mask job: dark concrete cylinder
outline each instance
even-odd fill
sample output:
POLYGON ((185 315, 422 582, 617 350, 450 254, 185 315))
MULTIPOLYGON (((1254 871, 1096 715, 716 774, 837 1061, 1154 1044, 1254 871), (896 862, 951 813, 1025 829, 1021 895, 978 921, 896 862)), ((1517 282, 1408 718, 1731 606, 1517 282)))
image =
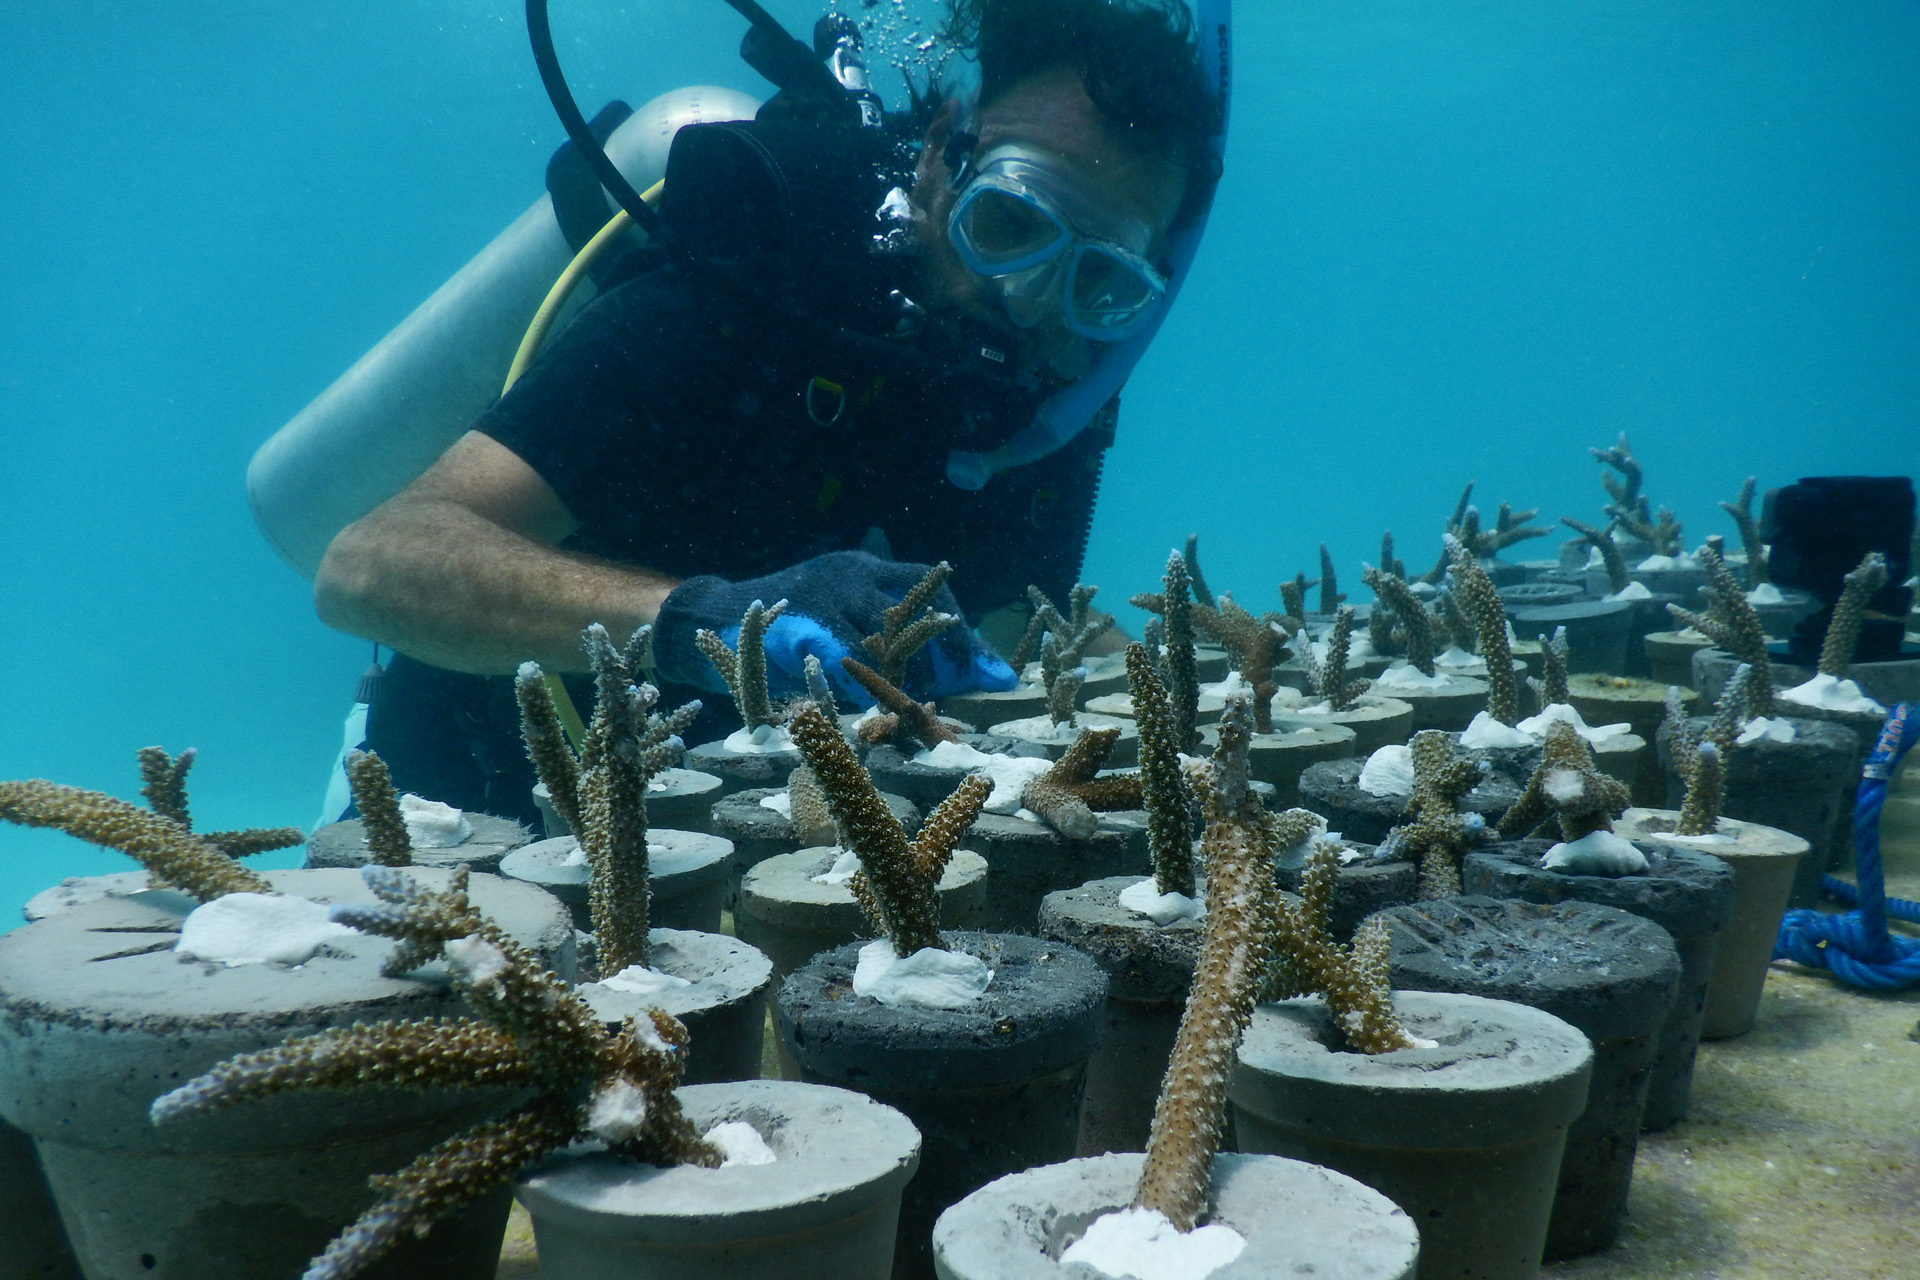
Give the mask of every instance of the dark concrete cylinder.
MULTIPOLYGON (((1403 821, 1409 798, 1406 794, 1376 795, 1361 789, 1357 782, 1366 761, 1357 758, 1324 762, 1310 766, 1300 777, 1300 805, 1326 818, 1330 829, 1353 841, 1375 845, 1384 842, 1390 830, 1403 821)), ((1460 802, 1462 810, 1481 814, 1491 826, 1519 798, 1520 788, 1509 778, 1495 772, 1482 779, 1460 802)))
MULTIPOLYGON (((507 854, 529 843, 535 834, 517 821, 471 811, 463 815, 472 828, 470 836, 459 844, 445 848, 417 849, 413 851, 413 865, 449 868, 464 864, 474 871, 496 873, 500 862, 507 854)), ((355 817, 319 827, 307 841, 305 866, 309 869, 329 867, 358 868, 372 862, 363 820, 355 817)))
MULTIPOLYGON (((733 843, 733 855, 729 875, 728 906, 737 912, 741 881, 752 868, 768 858, 797 851, 802 847, 795 835, 791 817, 761 802, 770 797, 784 795, 786 788, 753 788, 725 795, 711 807, 708 831, 733 843)), ((882 797, 893 816, 900 821, 910 839, 918 833, 922 814, 918 807, 902 797, 882 792, 882 797)))
POLYGON ((803 761, 798 748, 790 746, 780 750, 766 751, 742 751, 727 747, 722 739, 689 748, 685 755, 685 763, 691 769, 720 778, 720 796, 742 790, 761 787, 779 788, 785 786, 788 776, 803 761))
POLYGON ((1457 993, 1396 992, 1395 1009, 1407 1031, 1428 1044, 1373 1056, 1349 1051, 1320 997, 1305 997, 1259 1006, 1241 1043, 1230 1093, 1236 1150, 1289 1156, 1333 1169, 1381 1191, 1420 1225, 1422 1275, 1480 1280, 1530 1280, 1538 1273, 1568 1126, 1586 1105, 1593 1055, 1586 1036, 1559 1018, 1522 1005, 1457 993))
POLYGON ((1548 1259, 1579 1256, 1605 1248, 1616 1239, 1624 1217, 1653 1052, 1678 983, 1679 959, 1671 938, 1661 927, 1615 908, 1576 902, 1550 906, 1477 897, 1458 897, 1393 908, 1382 914, 1392 938, 1391 984, 1396 988, 1453 991, 1531 1005, 1578 1027, 1594 1044, 1595 1058, 1588 1106, 1570 1126, 1546 1246, 1548 1259))
MULTIPOLYGON (((913 756, 919 753, 888 743, 873 746, 863 761, 875 784, 882 792, 903 797, 925 812, 929 812, 951 794, 972 770, 964 767, 944 767, 915 762, 913 756)), ((1045 757, 1047 753, 1037 745, 988 734, 965 734, 960 736, 964 743, 986 753, 1035 758, 1045 757)))
MULTIPOLYGON (((1843 725, 1794 717, 1795 739, 1784 743, 1765 738, 1735 746, 1724 758, 1725 786, 1722 816, 1789 832, 1806 840, 1811 850, 1797 865, 1788 907, 1811 906, 1820 899, 1820 879, 1829 868, 1828 853, 1844 800, 1856 786, 1862 750, 1857 734, 1843 725)), ((1666 807, 1678 809, 1686 791, 1671 760, 1670 735, 1662 728, 1656 746, 1666 781, 1666 807)), ((1695 716, 1690 722, 1697 730, 1705 726, 1708 718, 1695 716)))
POLYGON ((930 1239, 934 1221, 945 1208, 999 1176, 1071 1158, 1077 1135, 1086 1064, 1097 1042, 1107 985, 1105 975, 1090 957, 1060 943, 1009 934, 950 932, 943 936, 949 948, 977 956, 994 969, 993 985, 970 1007, 956 1010, 893 1008, 850 992, 859 944, 850 944, 822 954, 786 980, 778 995, 778 1029, 806 1081, 855 1089, 906 1114, 923 1134, 922 1169, 903 1197, 894 1275, 918 1279, 932 1274, 930 1239))
POLYGON ((1070 839, 1046 824, 1014 815, 982 814, 962 838, 961 845, 980 853, 988 862, 984 929, 1032 933, 1043 898, 1055 890, 1117 875, 1144 876, 1150 869, 1144 814, 1138 810, 1098 814, 1098 827, 1090 839, 1070 839))
POLYGON ((1550 637, 1560 627, 1566 627, 1569 650, 1568 667, 1571 672, 1599 672, 1624 675, 1627 665, 1626 649, 1632 632, 1633 610, 1630 602, 1587 600, 1565 604, 1516 609, 1508 612, 1515 634, 1528 640, 1539 634, 1550 637))
MULTIPOLYGON (((733 853, 729 841, 703 833, 650 829, 647 834, 651 898, 648 923, 656 927, 718 933, 733 853)), ((534 884, 559 898, 571 912, 577 929, 591 930, 590 867, 580 854, 576 837, 566 836, 527 844, 501 860, 501 876, 534 884)))
POLYGON ((1581 901, 1616 907, 1662 926, 1673 938, 1681 964, 1677 993, 1659 1033, 1642 1120, 1642 1131, 1655 1132, 1672 1126, 1687 1115, 1695 1057, 1720 934, 1731 916, 1735 886, 1734 871, 1717 856, 1676 846, 1648 845, 1642 848, 1650 864, 1644 873, 1615 877, 1567 874, 1538 865, 1551 841, 1523 839, 1470 853, 1462 864, 1464 893, 1542 903, 1581 901))
POLYGON ((1152 1116, 1184 1008, 1203 931, 1203 922, 1193 918, 1160 925, 1118 904, 1118 894, 1141 880, 1140 876, 1118 876, 1047 894, 1039 913, 1039 934, 1087 953, 1106 972, 1109 983, 1099 1045, 1088 1065, 1086 1094, 1081 1114, 1077 1155, 1144 1150, 1152 1116))

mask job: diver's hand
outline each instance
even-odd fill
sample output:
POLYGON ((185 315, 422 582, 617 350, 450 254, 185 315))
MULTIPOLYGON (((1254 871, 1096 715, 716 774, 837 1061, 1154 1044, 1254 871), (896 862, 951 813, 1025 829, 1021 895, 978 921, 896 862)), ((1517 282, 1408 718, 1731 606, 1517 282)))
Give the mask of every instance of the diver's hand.
MULTIPOLYGON (((804 658, 817 656, 836 693, 854 705, 867 706, 872 700, 844 671, 839 659, 850 656, 874 665, 862 641, 883 629, 882 611, 895 604, 925 575, 928 566, 882 560, 863 552, 833 552, 762 577, 732 582, 713 576, 691 577, 673 590, 659 608, 654 635, 655 657, 665 678, 717 692, 725 691, 717 671, 693 643, 698 629, 712 630, 736 646, 742 616, 753 602, 787 601, 787 609, 768 629, 765 640, 769 688, 776 698, 804 691, 804 658)), ((907 664, 906 690, 918 698, 935 698, 971 689, 1002 690, 1013 688, 1017 678, 1009 666, 980 646, 963 621, 943 630, 907 664)), ((943 585, 928 602, 931 610, 962 616, 951 590, 943 585)))

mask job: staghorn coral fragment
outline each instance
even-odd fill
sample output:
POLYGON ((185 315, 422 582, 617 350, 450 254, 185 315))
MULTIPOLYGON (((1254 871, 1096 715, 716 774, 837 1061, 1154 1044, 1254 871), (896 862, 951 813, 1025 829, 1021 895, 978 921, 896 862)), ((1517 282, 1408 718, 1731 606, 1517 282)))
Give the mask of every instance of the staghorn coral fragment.
POLYGON ((535 1073, 512 1036, 471 1018, 440 1018, 380 1023, 362 1022, 288 1040, 273 1048, 229 1058, 187 1084, 157 1098, 150 1107, 151 1120, 158 1124, 188 1113, 211 1111, 297 1089, 344 1089, 380 1087, 424 1090, 465 1087, 525 1088, 537 1083, 535 1073))
POLYGON ((1272 669, 1289 656, 1290 623, 1287 618, 1270 612, 1256 618, 1234 602, 1229 594, 1222 594, 1215 609, 1195 606, 1192 612, 1195 627, 1228 650, 1244 681, 1252 688, 1256 732, 1271 732, 1271 701, 1278 688, 1272 669))
POLYGON ((1444 732, 1429 730, 1416 733, 1410 743, 1414 784, 1406 809, 1406 821, 1391 830, 1379 856, 1411 857, 1419 860, 1419 899, 1432 900, 1460 892, 1459 862, 1465 853, 1486 840, 1485 823, 1476 815, 1462 815, 1457 802, 1479 782, 1483 771, 1477 760, 1456 756, 1452 739, 1444 732))
POLYGON ((1090 839, 1097 829, 1096 812, 1136 808, 1142 803, 1142 782, 1137 772, 1102 778, 1097 776, 1120 736, 1119 728, 1086 728, 1047 772, 1035 778, 1024 788, 1020 804, 1037 813, 1063 835, 1071 839, 1090 839))
POLYGON ((1296 574, 1295 578, 1278 584, 1278 590, 1282 600, 1282 614, 1298 629, 1303 629, 1305 624, 1305 591, 1315 585, 1317 580, 1307 579, 1304 574, 1296 574))
POLYGON ((1555 720, 1548 728, 1541 759, 1521 796, 1502 817, 1497 830, 1502 837, 1513 838, 1532 831, 1541 835, 1557 829, 1561 840, 1571 843, 1597 831, 1612 831, 1612 821, 1631 804, 1628 787, 1596 769, 1589 745, 1569 723, 1555 720))
POLYGON ((1355 613, 1351 606, 1342 605, 1338 609, 1327 642, 1327 653, 1324 660, 1316 658, 1311 645, 1303 647, 1300 657, 1315 695, 1326 702, 1330 710, 1338 712, 1352 709, 1357 699, 1371 687, 1371 681, 1364 679, 1349 681, 1345 679, 1355 613))
POLYGON ((1756 476, 1747 476, 1734 502, 1720 502, 1720 508, 1733 520, 1740 535, 1747 563, 1747 585, 1750 589, 1770 579, 1768 550, 1752 510, 1752 502, 1756 489, 1756 476))
POLYGON ((231 893, 274 893, 267 881, 165 815, 152 812, 100 792, 34 779, 0 782, 0 819, 30 827, 59 829, 87 842, 119 850, 136 860, 153 875, 204 902, 231 893))
POLYGON ((803 670, 808 699, 817 704, 828 719, 837 722, 840 714, 836 699, 818 656, 810 653, 803 658, 803 670))
MULTIPOLYGON (((143 783, 142 792, 153 811, 175 822, 184 830, 192 831, 186 779, 197 757, 196 749, 186 748, 176 758, 157 745, 140 749, 137 755, 143 783)), ((282 827, 278 828, 252 828, 195 834, 195 838, 229 857, 236 858, 299 845, 305 842, 306 833, 299 828, 282 827)), ((150 887, 159 887, 166 883, 165 878, 150 872, 150 887)))
POLYGON ((1195 886, 1189 805, 1190 795, 1180 765, 1180 745, 1167 693, 1144 647, 1131 643, 1125 658, 1139 738, 1141 802, 1147 815, 1147 838, 1157 892, 1195 896, 1195 886))
POLYGON ((550 688, 538 664, 530 661, 521 664, 516 673, 515 690, 520 713, 522 736, 538 777, 548 788, 550 803, 570 829, 577 832, 583 828, 579 800, 579 763, 569 743, 550 688))
POLYGON ((1385 652, 1390 645, 1403 651, 1410 666, 1425 676, 1434 676, 1434 643, 1433 618, 1422 601, 1401 577, 1383 570, 1363 565, 1363 580, 1376 596, 1376 605, 1370 616, 1370 634, 1376 650, 1385 652))
POLYGON ((959 742, 959 735, 937 715, 933 704, 916 701, 883 676, 851 657, 842 657, 841 665, 875 700, 877 706, 885 708, 885 714, 866 722, 875 726, 876 736, 870 736, 864 724, 860 736, 869 741, 879 741, 891 738, 904 731, 929 748, 943 742, 959 742))
POLYGON ((973 823, 993 786, 985 774, 971 774, 924 822, 918 837, 910 842, 844 738, 813 703, 801 703, 790 720, 790 731, 825 794, 844 847, 858 854, 863 868, 851 884, 856 897, 901 957, 928 947, 939 947, 937 884, 959 839, 973 823))
POLYGON ((824 793, 810 767, 803 764, 796 767, 788 778, 787 789, 790 805, 790 824, 793 837, 803 848, 828 846, 838 843, 837 831, 824 793))
MULTIPOLYGON (((1515 512, 1508 503, 1502 502, 1497 510, 1495 527, 1491 531, 1482 529, 1480 511, 1470 500, 1476 482, 1469 481, 1443 531, 1443 538, 1452 537, 1464 544, 1476 559, 1490 559, 1507 547, 1534 537, 1545 536, 1550 530, 1530 523, 1538 514, 1538 508, 1515 512)), ((1446 575, 1451 563, 1450 552, 1444 549, 1434 568, 1420 580, 1430 585, 1438 585, 1446 575)))
MULTIPOLYGON (((1338 847, 1330 843, 1320 843, 1309 853, 1298 904, 1277 903, 1274 964, 1268 980, 1274 997, 1310 994, 1323 995, 1336 1027, 1353 1050, 1372 1055, 1416 1046, 1393 1011, 1388 974, 1386 930, 1378 917, 1366 920, 1350 945, 1339 944, 1331 935, 1328 923, 1333 890, 1340 864, 1338 847)), ((1279 816, 1283 827, 1299 818, 1316 819, 1315 815, 1296 809, 1279 816)), ((1297 839, 1288 842, 1283 834, 1282 847, 1301 842, 1297 839)))
POLYGON ((1626 589, 1631 583, 1630 573, 1618 546, 1609 534, 1591 525, 1573 518, 1562 516, 1560 522, 1578 534, 1591 548, 1600 552, 1609 581, 1609 590, 1616 595, 1626 589))
POLYGON ((1766 715, 1772 707, 1774 692, 1771 664, 1764 628, 1747 594, 1712 547, 1703 547, 1698 560, 1708 575, 1703 590, 1710 604, 1704 615, 1669 603, 1668 612, 1682 623, 1697 629, 1740 662, 1753 667, 1746 686, 1747 702, 1743 712, 1748 718, 1766 715))
POLYGON ((906 665, 914 654, 940 632, 961 621, 957 615, 930 610, 923 616, 916 618, 951 576, 952 568, 948 562, 942 561, 933 566, 903 597, 900 602, 882 611, 882 630, 865 638, 862 643, 874 660, 880 674, 895 686, 904 685, 906 665))
POLYGON ((1162 683, 1176 750, 1192 750, 1200 740, 1197 725, 1198 679, 1194 642, 1194 609, 1185 559, 1176 551, 1168 556, 1161 593, 1135 595, 1129 602, 1154 614, 1148 625, 1159 623, 1162 629, 1157 637, 1150 629, 1146 635, 1148 655, 1157 655, 1154 668, 1162 683))
POLYGON ((1205 580, 1199 565, 1197 554, 1197 534, 1189 534, 1185 540, 1183 562, 1186 577, 1190 585, 1194 602, 1210 608, 1215 605, 1214 597, 1205 580))
POLYGON ((385 763, 374 753, 357 750, 347 753, 343 767, 366 832, 366 840, 373 863, 386 866, 407 866, 413 863, 413 853, 397 795, 385 763))
POLYGON ((1203 938, 1190 992, 1152 1120, 1145 1159, 1132 1204, 1161 1212, 1178 1230, 1190 1232, 1207 1207, 1210 1175, 1225 1119, 1226 1091, 1240 1039, 1250 1019, 1271 950, 1277 892, 1274 885, 1275 822, 1247 786, 1247 753, 1254 729, 1250 701, 1244 691, 1229 699, 1213 758, 1193 771, 1207 820, 1202 852, 1208 869, 1207 904, 1203 938))
POLYGON ((1629 448, 1627 437, 1623 430, 1614 446, 1606 449, 1594 447, 1588 449, 1593 458, 1605 468, 1612 468, 1602 472, 1603 485, 1614 505, 1630 507, 1640 501, 1643 478, 1642 469, 1629 448))
POLYGON ((1569 701, 1568 664, 1569 644, 1565 626, 1556 627, 1551 639, 1544 636, 1538 637, 1542 643, 1543 673, 1541 678, 1528 677, 1526 683, 1533 692, 1540 710, 1550 705, 1565 704, 1569 701))
POLYGON ((1675 833, 1681 835, 1705 835, 1717 832, 1724 795, 1724 755, 1732 749, 1746 718, 1743 713, 1748 701, 1747 684, 1753 677, 1753 668, 1742 663, 1724 685, 1714 713, 1704 728, 1696 730, 1686 712, 1679 688, 1669 686, 1665 700, 1665 719, 1673 765, 1685 788, 1675 833))
POLYGON ((191 830, 190 810, 186 791, 186 778, 197 756, 195 748, 184 749, 176 759, 158 745, 139 749, 137 756, 143 781, 142 793, 154 811, 170 819, 191 830))
MULTIPOLYGON (((719 634, 703 628, 695 633, 695 644, 715 666, 731 693, 744 727, 749 730, 777 723, 768 690, 764 646, 765 631, 786 611, 787 602, 782 600, 769 607, 757 600, 751 603, 743 616, 735 647, 729 648, 719 634)), ((634 661, 630 666, 636 673, 642 664, 634 661)), ((634 634, 650 636, 650 627, 634 634)))
POLYGON ((1819 674, 1843 679, 1852 663, 1861 628, 1866 619, 1869 601, 1889 581, 1885 555, 1873 550, 1867 553, 1856 567, 1844 576, 1842 590, 1834 605, 1817 666, 1819 674))
POLYGON ((1473 625, 1478 643, 1478 651, 1487 669, 1490 714, 1504 724, 1515 725, 1520 717, 1516 683, 1504 609, 1490 578, 1463 542, 1449 536, 1445 542, 1453 560, 1454 585, 1460 608, 1473 625))
POLYGON ((1327 546, 1324 542, 1319 545, 1320 568, 1318 613, 1333 614, 1347 598, 1338 591, 1335 564, 1327 546))
POLYGON ((717 1166, 722 1153, 697 1135, 673 1094, 684 1070, 686 1028, 658 1009, 611 1035, 588 1006, 471 905, 466 896, 467 873, 458 869, 444 891, 428 890, 400 869, 370 866, 361 874, 380 900, 376 906, 336 906, 335 918, 401 942, 389 972, 442 958, 477 1017, 362 1024, 289 1040, 276 1049, 231 1058, 158 1099, 149 1110, 157 1124, 268 1096, 311 1089, 388 1088, 510 1088, 515 1096, 508 1107, 445 1138, 397 1173, 371 1179, 377 1202, 332 1240, 305 1273, 307 1280, 347 1280, 382 1257, 404 1233, 424 1234, 436 1221, 507 1182, 549 1153, 581 1137, 597 1137, 618 1154, 660 1165, 687 1163, 717 1166))

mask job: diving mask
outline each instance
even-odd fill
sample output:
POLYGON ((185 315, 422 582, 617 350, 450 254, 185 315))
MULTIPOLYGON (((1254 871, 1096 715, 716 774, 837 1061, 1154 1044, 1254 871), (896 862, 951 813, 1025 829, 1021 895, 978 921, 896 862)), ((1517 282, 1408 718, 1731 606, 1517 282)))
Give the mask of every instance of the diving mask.
POLYGON ((1056 308, 1070 332, 1095 341, 1118 342, 1145 327, 1167 292, 1167 276, 1144 257, 1154 233, 1143 221, 1101 207, 1083 196, 1038 152, 1012 144, 991 149, 969 169, 948 219, 949 238, 965 267, 999 283, 1010 317, 1026 328, 1056 308))

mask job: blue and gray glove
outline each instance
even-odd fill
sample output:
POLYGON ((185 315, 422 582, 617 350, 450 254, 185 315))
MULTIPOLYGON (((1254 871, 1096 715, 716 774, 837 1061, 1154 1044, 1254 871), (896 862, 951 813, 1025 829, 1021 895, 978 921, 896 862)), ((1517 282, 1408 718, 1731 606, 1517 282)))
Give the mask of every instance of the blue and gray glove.
MULTIPOLYGON (((816 656, 839 696, 860 707, 872 700, 844 671, 839 660, 849 655, 875 666, 862 641, 883 629, 882 611, 898 603, 929 570, 925 565, 886 561, 861 551, 826 553, 779 572, 734 583, 712 575, 686 579, 662 602, 654 627, 654 654, 665 678, 716 692, 726 690, 716 670, 693 642, 697 630, 709 629, 736 646, 742 616, 755 600, 769 606, 784 598, 788 607, 767 630, 764 643, 770 692, 778 698, 805 690, 803 659, 816 656)), ((969 690, 1009 690, 1017 683, 1011 667, 979 645, 963 621, 938 633, 907 665, 906 691, 923 700, 969 690)), ((944 584, 927 603, 932 610, 963 616, 953 593, 944 584)))

